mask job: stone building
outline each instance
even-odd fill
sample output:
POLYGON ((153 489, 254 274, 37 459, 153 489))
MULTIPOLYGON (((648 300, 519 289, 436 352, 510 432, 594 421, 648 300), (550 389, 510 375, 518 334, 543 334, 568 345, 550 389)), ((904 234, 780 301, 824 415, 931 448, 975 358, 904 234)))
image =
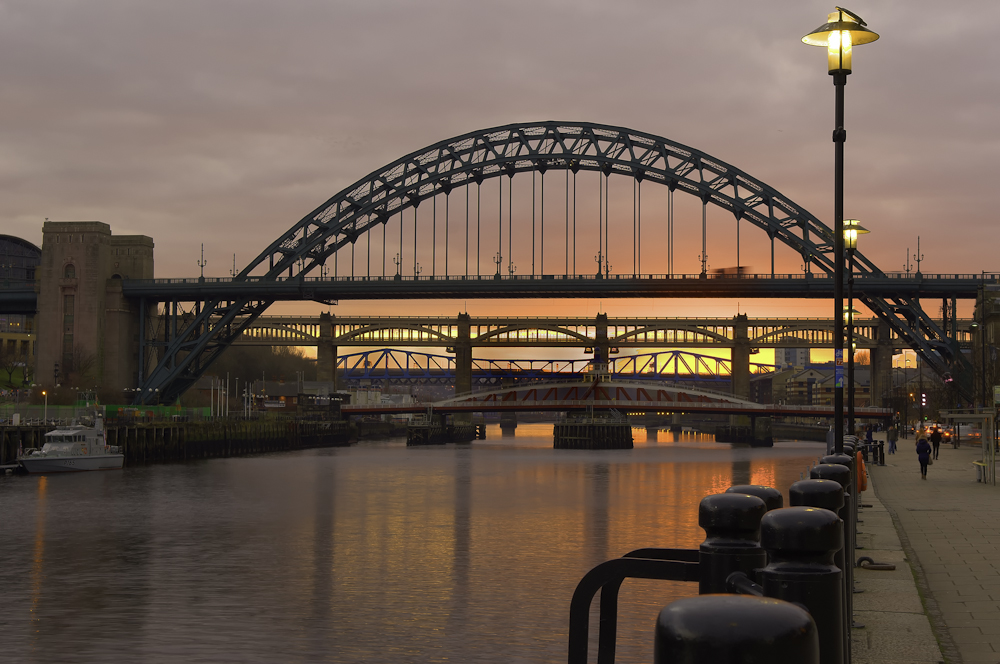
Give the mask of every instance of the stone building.
POLYGON ((138 306, 122 297, 121 279, 144 279, 153 277, 153 239, 138 235, 113 235, 108 224, 93 221, 63 222, 46 221, 43 226, 42 256, 37 271, 37 341, 36 382, 42 385, 72 384, 77 387, 92 387, 115 392, 136 386, 139 372, 138 337, 140 328, 138 306))

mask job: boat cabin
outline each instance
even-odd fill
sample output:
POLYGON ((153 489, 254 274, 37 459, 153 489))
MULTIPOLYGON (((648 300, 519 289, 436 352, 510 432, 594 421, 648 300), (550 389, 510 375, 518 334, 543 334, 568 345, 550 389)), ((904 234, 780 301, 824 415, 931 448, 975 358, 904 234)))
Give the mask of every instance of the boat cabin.
POLYGON ((67 456, 101 454, 106 453, 103 427, 99 429, 77 425, 62 427, 45 434, 41 453, 47 455, 63 455, 67 456))

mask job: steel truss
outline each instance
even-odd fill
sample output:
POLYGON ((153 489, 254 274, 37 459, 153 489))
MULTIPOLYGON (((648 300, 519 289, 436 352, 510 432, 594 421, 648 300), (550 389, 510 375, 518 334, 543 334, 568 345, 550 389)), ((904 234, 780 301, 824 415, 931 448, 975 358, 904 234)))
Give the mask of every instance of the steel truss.
MULTIPOLYGON (((384 348, 341 356, 337 362, 337 369, 343 371, 342 378, 349 381, 364 380, 389 380, 451 383, 455 377, 455 360, 452 356, 384 348)), ((670 350, 612 358, 609 368, 610 374, 631 379, 682 382, 728 382, 731 374, 731 360, 678 350, 670 350)), ((473 380, 480 382, 497 382, 503 379, 536 380, 558 376, 570 377, 586 374, 593 370, 592 359, 560 360, 532 359, 493 359, 473 358, 473 380)), ((774 364, 750 363, 751 372, 757 375, 776 370, 774 364)))
MULTIPOLYGON (((321 204, 276 240, 235 277, 233 281, 300 279, 315 271, 321 272, 328 258, 369 231, 386 224, 393 215, 453 189, 497 177, 552 170, 589 171, 628 176, 690 194, 732 213, 739 220, 745 220, 801 254, 804 264, 833 275, 835 262, 833 231, 806 210, 758 179, 705 153, 661 137, 624 128, 591 123, 541 122, 509 125, 468 133, 407 155, 357 181, 321 204)), ((233 300, 210 299, 203 302, 188 323, 182 326, 176 314, 170 324, 171 334, 161 343, 157 358, 143 347, 138 402, 173 401, 199 378, 211 364, 274 300, 245 297, 233 300), (157 363, 146 375, 146 359, 157 363)), ((855 295, 883 320, 940 375, 955 374, 963 393, 972 367, 912 296, 872 296, 858 291, 855 295)), ((871 261, 856 251, 854 264, 861 275, 885 275, 871 261)))

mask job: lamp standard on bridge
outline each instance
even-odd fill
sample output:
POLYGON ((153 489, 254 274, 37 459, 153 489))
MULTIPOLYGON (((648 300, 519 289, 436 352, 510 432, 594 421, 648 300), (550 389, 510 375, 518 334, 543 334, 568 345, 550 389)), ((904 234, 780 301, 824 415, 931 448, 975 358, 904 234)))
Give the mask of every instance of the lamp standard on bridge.
POLYGON ((202 242, 201 247, 201 257, 196 263, 201 270, 199 280, 204 282, 204 268, 207 264, 207 262, 204 258, 204 245, 202 242))
POLYGON ((828 47, 828 72, 832 76, 835 87, 835 127, 832 138, 835 144, 834 258, 835 318, 834 340, 835 362, 834 411, 834 444, 836 453, 842 453, 844 432, 843 401, 844 395, 843 380, 844 323, 843 300, 844 238, 843 199, 844 162, 844 144, 846 137, 844 126, 844 90, 848 76, 852 70, 852 47, 878 40, 879 35, 866 28, 866 24, 858 15, 839 7, 836 11, 829 14, 827 22, 801 39, 805 44, 828 47))
MULTIPOLYGON (((852 435, 855 431, 855 387, 854 358, 855 352, 853 316, 861 312, 853 310, 854 256, 857 247, 858 235, 871 232, 861 226, 858 220, 852 219, 843 220, 844 228, 844 241, 848 256, 848 293, 847 291, 848 301, 846 308, 847 322, 848 370, 847 383, 849 396, 848 401, 848 430, 852 435)), ((873 365, 870 365, 870 371, 874 370, 873 365)))

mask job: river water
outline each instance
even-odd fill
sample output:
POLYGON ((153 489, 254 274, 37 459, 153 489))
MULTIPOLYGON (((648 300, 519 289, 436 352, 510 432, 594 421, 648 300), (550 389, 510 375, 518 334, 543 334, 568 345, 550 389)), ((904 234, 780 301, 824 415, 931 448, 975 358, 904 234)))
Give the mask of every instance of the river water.
MULTIPOLYGON (((636 447, 630 451, 568 451, 551 449, 551 425, 520 425, 515 438, 501 438, 497 426, 473 445, 408 448, 398 440, 340 448, 129 468, 119 471, 65 475, 0 477, 0 660, 23 662, 565 662, 569 602, 577 582, 593 565, 643 546, 696 547, 705 535, 696 525, 699 499, 738 483, 768 484, 784 491, 825 452, 822 443, 778 442, 773 449, 749 449, 714 443, 710 437, 659 432, 659 441, 644 441, 645 430, 635 429, 636 447)), ((655 615, 671 600, 698 592, 695 584, 627 580, 621 591, 618 662, 650 662, 655 615)))

